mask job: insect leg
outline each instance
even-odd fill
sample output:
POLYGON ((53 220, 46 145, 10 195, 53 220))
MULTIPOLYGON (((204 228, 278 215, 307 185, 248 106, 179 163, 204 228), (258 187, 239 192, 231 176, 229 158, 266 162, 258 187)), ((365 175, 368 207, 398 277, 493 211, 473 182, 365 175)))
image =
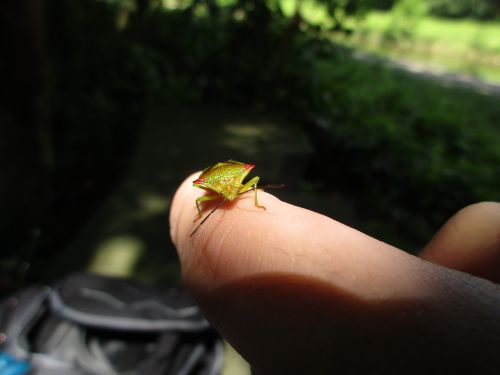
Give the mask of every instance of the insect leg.
POLYGON ((257 191, 257 185, 259 180, 259 176, 256 176, 243 185, 241 187, 238 193, 238 194, 242 194, 252 189, 254 190, 255 194, 254 193, 255 202, 255 206, 265 209, 265 207, 258 204, 257 191))
POLYGON ((198 216, 194 221, 198 220, 200 219, 202 215, 200 205, 201 202, 209 201, 219 199, 221 199, 222 198, 218 195, 205 195, 197 198, 195 202, 196 202, 197 212, 198 210, 198 216))

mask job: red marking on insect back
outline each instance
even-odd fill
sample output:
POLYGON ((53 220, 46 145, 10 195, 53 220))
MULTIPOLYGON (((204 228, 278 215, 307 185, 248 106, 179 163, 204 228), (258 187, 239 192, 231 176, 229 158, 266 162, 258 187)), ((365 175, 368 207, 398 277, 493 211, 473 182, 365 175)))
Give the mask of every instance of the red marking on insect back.
POLYGON ((245 169, 252 170, 255 166, 255 164, 246 164, 244 165, 245 169))
POLYGON ((195 184, 202 184, 204 182, 204 178, 199 178, 195 180, 192 182, 195 184))

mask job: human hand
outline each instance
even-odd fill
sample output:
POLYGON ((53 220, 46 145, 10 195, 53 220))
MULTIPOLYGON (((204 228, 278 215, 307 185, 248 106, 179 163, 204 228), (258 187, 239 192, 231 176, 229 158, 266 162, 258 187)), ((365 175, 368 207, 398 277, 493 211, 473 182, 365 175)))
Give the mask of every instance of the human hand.
POLYGON ((226 202, 191 238, 196 212, 194 202, 200 191, 191 186, 194 175, 183 182, 173 200, 170 216, 171 237, 179 253, 184 281, 199 303, 207 319, 250 363, 257 373, 268 374, 422 373, 465 372, 482 373, 497 372, 500 367, 500 287, 496 284, 500 279, 500 203, 483 203, 467 207, 452 218, 427 245, 418 258, 322 215, 283 202, 267 193, 259 192, 259 202, 266 207, 266 212, 255 208, 252 194, 243 195, 233 202, 226 202))

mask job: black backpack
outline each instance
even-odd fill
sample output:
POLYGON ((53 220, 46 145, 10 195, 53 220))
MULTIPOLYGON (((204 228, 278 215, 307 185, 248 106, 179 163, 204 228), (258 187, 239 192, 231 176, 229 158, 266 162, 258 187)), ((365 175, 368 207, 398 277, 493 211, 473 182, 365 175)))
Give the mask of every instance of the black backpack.
POLYGON ((51 286, 33 287, 21 291, 4 299, 0 304, 0 375, 8 375, 128 375, 215 375, 220 373, 223 360, 223 342, 216 332, 210 327, 189 295, 185 292, 174 289, 163 291, 131 281, 91 274, 74 274, 51 286))

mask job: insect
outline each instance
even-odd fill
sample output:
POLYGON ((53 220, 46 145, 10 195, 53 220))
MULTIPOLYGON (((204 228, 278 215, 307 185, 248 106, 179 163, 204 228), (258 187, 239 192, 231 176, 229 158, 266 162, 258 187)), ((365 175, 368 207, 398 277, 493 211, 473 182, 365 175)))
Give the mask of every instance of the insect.
MULTIPOLYGON (((195 200, 198 212, 198 216, 195 221, 202 217, 202 211, 200 207, 201 202, 221 199, 221 201, 204 219, 189 236, 194 235, 201 225, 226 201, 232 201, 242 194, 249 191, 254 190, 254 202, 257 207, 264 209, 266 207, 258 205, 257 186, 259 180, 258 176, 254 177, 247 182, 243 184, 245 178, 255 166, 255 164, 248 164, 230 160, 224 162, 220 162, 208 167, 202 171, 199 177, 193 181, 193 186, 216 194, 200 196, 195 200)), ((282 185, 269 185, 262 188, 275 188, 282 187, 282 185)))

